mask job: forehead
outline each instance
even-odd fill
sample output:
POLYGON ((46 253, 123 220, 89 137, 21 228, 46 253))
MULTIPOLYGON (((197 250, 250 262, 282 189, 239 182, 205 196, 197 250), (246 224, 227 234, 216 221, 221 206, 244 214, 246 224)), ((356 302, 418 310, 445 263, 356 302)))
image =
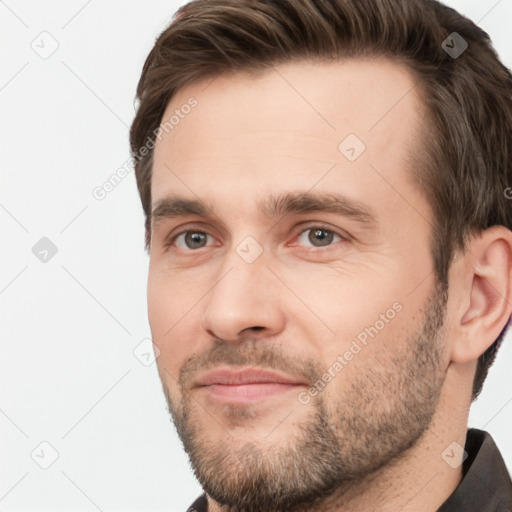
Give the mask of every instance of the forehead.
POLYGON ((257 193, 279 192, 297 188, 328 191, 335 188, 361 199, 377 200, 376 193, 390 193, 395 186, 410 187, 412 183, 410 172, 424 117, 417 80, 406 67, 388 59, 352 59, 339 62, 302 61, 284 64, 256 76, 240 73, 225 75, 184 87, 171 100, 162 119, 162 124, 174 116, 172 127, 156 142, 152 181, 152 200, 154 204, 167 195, 177 193, 211 201, 216 197, 235 206, 262 198, 257 193), (183 107, 192 101, 196 103, 193 108, 183 107))

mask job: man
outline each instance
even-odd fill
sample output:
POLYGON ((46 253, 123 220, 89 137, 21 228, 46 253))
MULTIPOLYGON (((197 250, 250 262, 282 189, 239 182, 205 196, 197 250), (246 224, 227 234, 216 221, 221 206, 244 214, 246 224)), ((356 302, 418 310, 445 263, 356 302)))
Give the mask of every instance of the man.
POLYGON ((190 511, 512 511, 512 484, 499 450, 488 432, 466 428, 470 403, 478 396, 512 314, 512 206, 507 191, 512 183, 512 77, 492 49, 487 34, 453 10, 431 0, 200 0, 184 6, 160 37, 146 60, 137 92, 140 102, 130 135, 138 186, 146 218, 146 246, 149 251, 148 312, 154 344, 159 349, 158 369, 172 418, 204 493, 191 507, 190 511))

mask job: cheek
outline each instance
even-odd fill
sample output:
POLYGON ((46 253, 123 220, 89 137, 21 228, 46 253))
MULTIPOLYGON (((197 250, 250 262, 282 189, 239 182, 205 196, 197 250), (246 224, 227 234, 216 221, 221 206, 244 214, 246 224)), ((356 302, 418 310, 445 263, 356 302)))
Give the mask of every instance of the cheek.
POLYGON ((148 281, 147 296, 148 316, 153 342, 160 352, 157 362, 163 377, 171 385, 172 378, 166 374, 166 370, 176 379, 184 355, 180 353, 180 349, 186 345, 183 343, 179 343, 183 320, 186 311, 182 309, 185 301, 183 295, 174 293, 167 279, 163 278, 150 270, 148 281))
POLYGON ((167 288, 161 279, 159 279, 150 271, 148 281, 147 296, 148 318, 154 340, 159 338, 165 331, 170 328, 172 319, 170 314, 173 310, 173 302, 172 295, 167 288))
POLYGON ((402 310, 386 323, 378 316, 366 315, 367 319, 358 322, 358 327, 352 320, 351 325, 355 334, 341 332, 341 328, 336 340, 330 344, 329 350, 324 353, 322 359, 324 373, 321 378, 323 382, 328 382, 325 395, 327 403, 334 407, 344 401, 354 404, 361 400, 384 398, 394 392, 389 387, 391 383, 390 377, 400 370, 401 358, 411 334, 406 327, 404 320, 400 315, 405 314, 402 310))
MULTIPOLYGON (((354 281, 351 286, 328 286, 323 293, 311 292, 304 300, 319 317, 318 321, 314 320, 315 329, 308 333, 324 370, 338 375, 342 372, 348 378, 354 370, 357 374, 357 367, 370 367, 381 363, 385 365, 396 351, 401 349, 400 345, 407 343, 411 328, 417 324, 410 325, 410 316, 415 309, 403 292, 396 287, 386 286, 380 287, 374 282, 372 287, 369 283, 361 285, 354 281)), ((313 325, 302 319, 300 329, 305 333, 313 325)), ((343 385, 342 381, 347 382, 342 376, 334 386, 343 385)))
POLYGON ((179 277, 171 275, 168 271, 162 270, 165 266, 159 263, 150 262, 147 291, 148 319, 153 333, 156 337, 160 337, 166 333, 183 318, 189 308, 188 303, 192 300, 190 287, 181 287, 179 277))
MULTIPOLYGON (((319 335, 327 338, 345 340, 355 336, 366 327, 379 320, 380 315, 388 313, 385 320, 393 320, 397 311, 392 307, 397 301, 403 303, 403 284, 383 262, 375 259, 364 264, 346 262, 324 266, 305 265, 301 268, 283 270, 282 275, 300 301, 296 301, 296 312, 303 312, 294 319, 304 326, 308 324, 315 327, 319 335)), ((400 305, 395 306, 400 310, 400 305)))
POLYGON ((171 276, 168 271, 162 271, 150 267, 147 292, 148 316, 153 342, 159 350, 159 356, 156 361, 161 375, 173 395, 175 394, 180 370, 191 355, 201 350, 201 344, 204 340, 204 335, 201 331, 201 318, 202 304, 200 300, 206 291, 199 286, 194 286, 189 278, 181 278, 177 275, 171 276))

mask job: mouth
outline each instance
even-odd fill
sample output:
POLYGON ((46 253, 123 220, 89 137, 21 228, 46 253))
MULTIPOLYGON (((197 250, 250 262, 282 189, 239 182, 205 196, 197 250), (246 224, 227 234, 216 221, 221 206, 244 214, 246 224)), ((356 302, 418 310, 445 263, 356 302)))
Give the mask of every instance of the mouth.
POLYGON ((247 368, 236 371, 229 368, 222 368, 208 372, 198 379, 194 387, 207 394, 213 400, 224 403, 239 404, 249 404, 261 401, 296 390, 307 385, 303 380, 271 371, 254 368, 247 368))

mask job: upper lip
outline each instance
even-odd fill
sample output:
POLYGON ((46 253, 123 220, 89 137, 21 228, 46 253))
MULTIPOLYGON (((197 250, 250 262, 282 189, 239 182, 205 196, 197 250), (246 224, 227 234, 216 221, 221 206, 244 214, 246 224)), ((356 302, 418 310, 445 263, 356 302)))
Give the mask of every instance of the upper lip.
POLYGON ((304 381, 293 377, 267 370, 255 368, 248 368, 239 370, 235 370, 228 368, 219 368, 205 373, 196 380, 196 386, 207 386, 216 384, 227 385, 240 385, 258 383, 271 383, 294 384, 304 384, 304 381))

